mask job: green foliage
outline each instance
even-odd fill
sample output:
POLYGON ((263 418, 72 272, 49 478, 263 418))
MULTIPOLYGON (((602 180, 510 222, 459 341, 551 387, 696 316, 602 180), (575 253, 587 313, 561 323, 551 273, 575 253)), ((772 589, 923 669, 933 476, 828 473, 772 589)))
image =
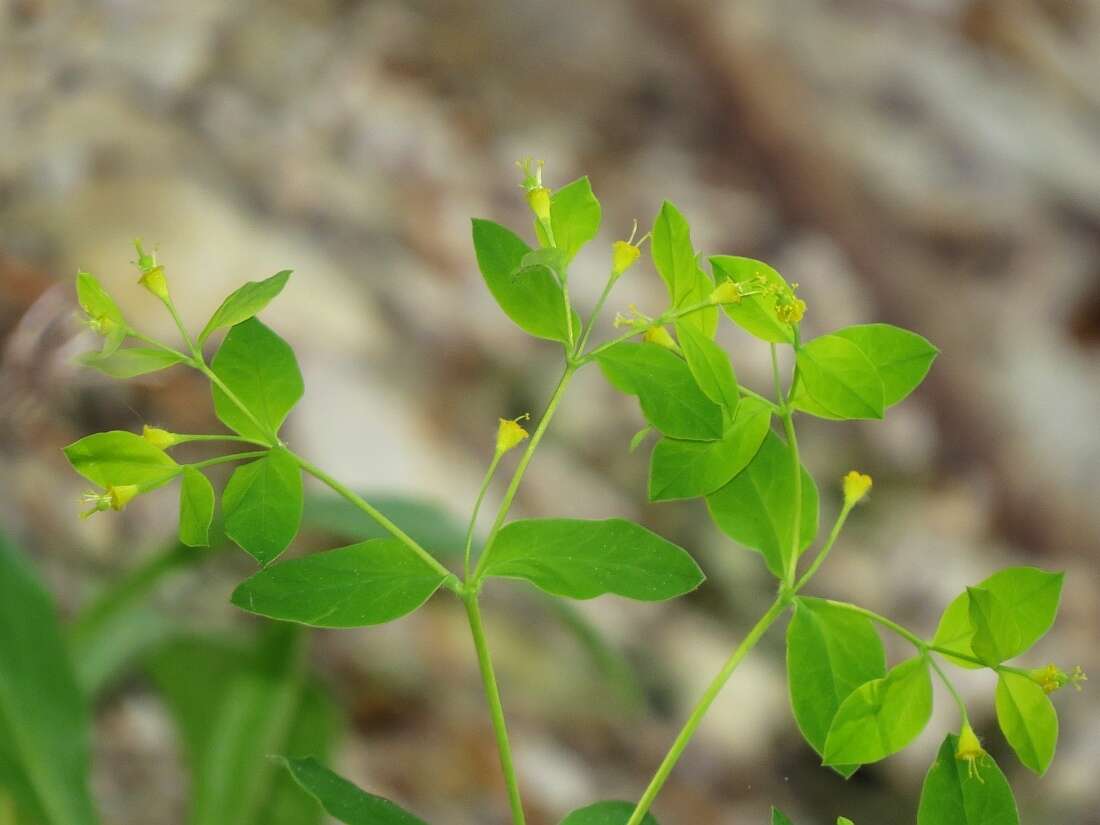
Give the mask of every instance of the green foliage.
POLYGON ((923 381, 939 351, 923 337, 911 331, 887 324, 878 323, 850 326, 836 331, 834 335, 847 339, 856 345, 873 363, 884 386, 884 402, 886 407, 893 406, 903 400, 923 381))
POLYGON ((226 298, 213 315, 198 337, 200 346, 214 332, 222 328, 235 326, 253 317, 265 308, 283 289, 292 274, 292 270, 284 270, 269 278, 258 282, 248 282, 236 290, 226 298))
POLYGON ((390 801, 361 790, 352 783, 323 766, 316 759, 308 758, 289 758, 281 760, 289 773, 300 786, 320 803, 326 812, 347 825, 426 825, 423 820, 409 813, 390 801))
POLYGON ((395 538, 379 538, 285 562, 266 568, 241 584, 232 595, 232 602, 241 608, 271 618, 319 627, 353 627, 385 623, 412 612, 427 600, 442 584, 444 577, 395 538))
MULTIPOLYGON (((606 801, 590 805, 572 812, 561 821, 560 825, 626 825, 635 807, 632 803, 620 801, 606 801)), ((641 821, 642 825, 658 825, 657 821, 652 815, 647 813, 641 821)))
MULTIPOLYGON (((690 229, 686 220, 674 205, 665 200, 654 223, 652 233, 651 252, 654 265, 667 286, 672 309, 682 309, 706 301, 714 287, 712 280, 699 266, 690 237, 690 229)), ((718 316, 716 306, 686 316, 680 325, 696 327, 705 337, 713 338, 717 327, 718 316)))
POLYGON ((837 335, 824 335, 807 343, 798 350, 797 357, 799 376, 809 398, 817 408, 824 410, 831 417, 842 419, 882 419, 885 406, 884 385, 874 364, 855 343, 837 335))
POLYGON ((181 543, 190 547, 209 547, 209 534, 215 507, 215 493, 212 485, 202 472, 190 466, 185 466, 182 473, 179 508, 179 538, 181 543))
POLYGON ((89 713, 74 674, 51 599, 26 561, 19 556, 15 548, 0 533, 0 791, 6 785, 17 789, 16 800, 28 817, 33 813, 44 818, 48 825, 93 825, 97 820, 88 788, 89 756, 89 713))
POLYGON ((919 825, 1019 825, 1019 817, 1011 790, 1005 777, 991 757, 986 756, 973 774, 966 763, 955 757, 959 737, 949 734, 943 743, 936 759, 925 779, 921 795, 917 821, 919 825))
POLYGON ((735 416, 740 398, 739 389, 730 359, 723 349, 694 325, 681 320, 676 323, 679 345, 693 377, 704 394, 713 402, 724 407, 727 422, 735 416))
POLYGON ((787 816, 776 808, 774 806, 771 810, 771 825, 794 825, 787 816))
POLYGON ((273 442, 287 416, 304 393, 304 384, 293 351, 285 341, 256 319, 249 319, 232 328, 215 355, 210 368, 221 383, 212 385, 214 407, 218 417, 224 424, 244 437, 267 443, 273 442))
POLYGON ((88 325, 95 331, 103 336, 104 341, 98 356, 105 358, 116 352, 128 336, 129 331, 120 309, 96 278, 86 272, 80 271, 76 277, 76 290, 78 301, 82 309, 86 313, 88 325))
POLYGON ((1044 774, 1054 757, 1059 730, 1057 713, 1047 694, 1042 687, 1029 677, 1016 673, 1004 671, 1000 673, 996 693, 996 712, 1001 731, 1023 764, 1039 775, 1044 774))
POLYGON ((149 347, 128 347, 118 349, 106 356, 96 353, 85 354, 78 359, 82 365, 91 367, 111 377, 122 379, 126 379, 152 373, 180 363, 186 360, 182 354, 149 347))
POLYGON ((791 324, 780 320, 776 309, 778 293, 789 289, 787 283, 775 269, 764 263, 753 259, 726 255, 716 255, 709 258, 718 282, 729 281, 742 286, 748 294, 739 303, 723 305, 724 311, 732 321, 754 336, 764 341, 779 344, 792 344, 795 337, 791 324))
MULTIPOLYGON (((771 573, 782 578, 789 563, 793 540, 795 505, 792 450, 778 436, 770 432, 748 466, 717 492, 707 496, 707 506, 716 525, 733 540, 762 554, 771 573)), ((803 550, 812 543, 818 528, 818 496, 816 486, 808 472, 803 467, 801 483, 801 507, 799 549, 803 550)))
MULTIPOLYGON (((840 706, 858 687, 886 676, 885 651, 881 640, 869 619, 820 599, 801 597, 796 600, 795 609, 787 633, 787 669, 791 706, 798 725, 806 740, 818 754, 825 754, 827 736, 840 706)), ((855 766, 841 766, 836 769, 847 777, 854 772, 855 766)))
POLYGON ((895 666, 883 677, 866 682, 850 694, 838 707, 827 735, 823 756, 825 764, 836 766, 873 763, 901 750, 916 738, 928 722, 932 712, 932 687, 928 661, 924 656, 919 656, 895 666))
MULTIPOLYGON (((550 204, 551 225, 553 230, 555 244, 552 248, 560 252, 567 265, 581 248, 595 237, 600 227, 602 213, 600 204, 593 192, 589 180, 586 175, 558 189, 552 194, 550 204)), ((535 226, 537 235, 545 248, 550 243, 536 220, 535 226)))
POLYGON ((301 471, 299 465, 285 449, 277 447, 255 461, 238 467, 230 478, 224 492, 222 501, 226 534, 262 565, 267 565, 278 557, 292 541, 297 532, 302 518, 303 502, 301 471))
POLYGON ((182 468, 166 453, 138 435, 123 431, 111 431, 87 436, 64 448, 64 453, 75 470, 90 481, 102 487, 134 485, 149 489, 166 483, 182 472, 182 468))

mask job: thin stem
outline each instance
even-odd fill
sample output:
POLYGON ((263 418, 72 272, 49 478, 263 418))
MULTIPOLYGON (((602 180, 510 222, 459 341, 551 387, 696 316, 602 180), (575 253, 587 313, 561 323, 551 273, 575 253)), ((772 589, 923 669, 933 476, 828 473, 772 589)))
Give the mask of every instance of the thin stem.
POLYGON ((696 705, 636 806, 626 825, 640 825, 713 703, 740 663, 756 645, 770 627, 784 611, 789 600, 781 595, 757 622, 711 682, 696 705))
POLYGON ((486 541, 484 549, 478 561, 473 577, 475 585, 481 578, 486 560, 489 556, 489 551, 508 514, 528 466, 532 459, 576 370, 576 366, 568 365, 559 381, 537 426, 531 437, 512 477, 486 541))
POLYGON ((827 600, 828 604, 863 616, 887 628, 899 636, 907 640, 922 652, 928 650, 930 646, 913 633, 899 624, 881 615, 869 610, 847 602, 832 600, 827 600))
MULTIPOLYGON (((990 665, 975 657, 966 654, 941 647, 934 644, 927 644, 927 648, 943 656, 958 659, 964 661, 983 667, 990 667, 990 665)), ((1017 669, 1002 665, 992 668, 998 671, 1005 670, 1016 672, 1017 669)), ((1026 675, 1028 671, 1021 670, 1017 671, 1026 675)))
POLYGON ((799 448, 793 420, 793 414, 790 408, 790 396, 784 394, 780 377, 777 348, 774 343, 770 346, 774 386, 777 399, 792 460, 794 502, 791 544, 784 581, 789 588, 794 585, 801 542, 802 490, 802 472, 799 448))
POLYGON ((226 434, 174 434, 176 438, 176 444, 196 442, 228 442, 245 443, 265 447, 270 446, 263 442, 241 436, 226 434))
POLYGON ((502 703, 488 646, 475 590, 467 590, 463 598, 465 604, 470 628, 477 654, 480 672, 493 726, 501 766, 507 790, 513 825, 525 825, 525 819, 519 787, 515 771, 502 703))
POLYGON ((815 575, 826 559, 841 531, 854 505, 844 504, 832 528, 825 544, 803 576, 798 581, 793 588, 795 593, 801 590, 815 575))
POLYGON ((593 310, 582 329, 582 331, 573 355, 574 357, 578 357, 583 351, 594 327, 600 313, 614 286, 618 280, 618 276, 612 273, 609 277, 597 301, 593 310))
POLYGON ((596 356, 610 348, 654 328, 664 325, 691 314, 713 307, 718 306, 712 300, 708 300, 683 308, 665 312, 645 324, 633 326, 630 331, 610 340, 592 350, 577 361, 577 366, 581 366, 594 360, 596 356))
POLYGON ((410 536, 367 501, 323 470, 302 457, 288 450, 287 453, 298 463, 302 470, 318 479, 370 517, 384 529, 414 552, 430 567, 445 578, 443 585, 456 593, 461 593, 463 589, 457 578, 432 555, 410 536))
POLYGON ((199 361, 203 361, 201 351, 197 348, 195 343, 186 328, 170 296, 164 302, 173 320, 193 357, 199 361))
POLYGON ((741 394, 751 397, 765 404, 769 407, 773 414, 777 413, 781 413, 782 407, 769 399, 743 385, 738 384, 738 388, 741 394))
POLYGON ((959 693, 951 681, 933 656, 928 656, 928 660, 935 671, 952 696, 960 712, 962 725, 965 726, 969 724, 967 709, 964 701, 959 693))
POLYGON ((477 520, 482 503, 501 460, 504 454, 501 450, 496 450, 479 489, 470 518, 465 539, 464 562, 463 572, 465 581, 469 584, 471 571, 470 569, 473 541, 477 520))
POLYGON ((188 364, 197 368, 197 365, 192 357, 176 349, 138 331, 131 329, 129 332, 130 336, 142 341, 156 348, 176 355, 183 359, 183 362, 188 364))
POLYGON ((230 454, 219 456, 193 463, 188 465, 197 469, 201 469, 212 466, 242 460, 261 457, 268 454, 268 450, 253 451, 230 454))

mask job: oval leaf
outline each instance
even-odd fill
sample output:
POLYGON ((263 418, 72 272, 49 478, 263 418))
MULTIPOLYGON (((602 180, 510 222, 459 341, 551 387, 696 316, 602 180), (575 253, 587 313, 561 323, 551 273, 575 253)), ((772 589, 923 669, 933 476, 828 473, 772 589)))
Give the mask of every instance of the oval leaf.
POLYGON ((918 825, 1019 825, 1020 820, 1010 786, 996 763, 988 755, 982 762, 979 776, 969 776, 967 763, 956 759, 957 736, 948 735, 926 777, 922 789, 918 814, 918 825))
POLYGON ((884 385, 873 363, 861 349, 849 340, 835 335, 825 335, 811 341, 798 349, 797 356, 799 378, 809 398, 832 417, 843 419, 882 419, 884 412, 885 402, 884 385))
MULTIPOLYGON (((808 743, 819 754, 824 754, 827 735, 839 707, 857 688, 867 682, 884 677, 886 673, 885 649, 870 619, 819 599, 802 597, 795 600, 795 611, 787 630, 787 668, 791 707, 800 730, 808 743)), ((855 771, 854 766, 837 769, 848 777, 855 771)))
POLYGON ((740 399, 739 389, 732 365, 726 352, 717 344, 694 326, 681 320, 676 325, 679 343, 687 364, 699 387, 710 400, 724 407, 728 420, 732 419, 737 409, 740 399))
POLYGON ((64 448, 64 453, 75 470, 81 475, 101 487, 129 485, 137 485, 145 489, 162 485, 180 473, 182 469, 167 453, 140 436, 126 431, 110 431, 90 435, 64 448))
POLYGON ((1057 713, 1047 694, 1042 687, 1026 676, 1006 671, 1001 671, 996 691, 996 708, 998 721, 1003 734, 1023 764, 1037 774, 1041 775, 1046 772, 1054 756, 1059 730, 1057 713))
POLYGON ((857 345, 875 366, 884 386, 884 403, 888 407, 898 403, 910 394, 924 379, 940 351, 926 339, 916 333, 889 324, 877 323, 849 326, 832 334, 847 339, 857 345))
POLYGON ((355 627, 379 624, 394 620, 417 609, 439 588, 445 577, 395 538, 382 538, 295 559, 265 569, 239 585, 232 596, 232 602, 245 610, 275 619, 320 627, 355 627))
MULTIPOLYGON (((654 265, 666 284, 672 309, 680 309, 702 303, 707 300, 714 286, 710 278, 699 267, 690 237, 690 228, 685 218, 672 203, 665 201, 653 225, 650 247, 654 265)), ((717 326, 717 306, 698 311, 684 317, 679 321, 680 325, 693 326, 709 339, 714 337, 717 326)))
POLYGON ((285 270, 262 281, 249 281, 227 297, 213 315, 199 336, 198 341, 200 346, 215 331, 224 327, 231 327, 251 318, 264 309, 284 288, 293 271, 285 270))
POLYGON ((179 521, 179 538, 181 543, 190 547, 209 547, 209 530, 213 518, 215 503, 215 495, 212 485, 202 472, 190 466, 184 466, 180 494, 179 521))
POLYGON ((915 657, 896 666, 885 677, 868 682, 855 690, 841 704, 830 727, 825 744, 824 762, 828 765, 872 764, 901 750, 920 734, 931 716, 933 696, 928 663, 924 657, 915 657))
MULTIPOLYGON (((623 801, 604 801, 574 811, 569 814, 561 821, 560 825, 626 825, 635 809, 635 804, 623 801)), ((642 825, 658 825, 657 820, 648 811, 641 821, 642 825)))
POLYGON ((312 758, 289 758, 280 760, 298 784, 318 801, 327 813, 347 825, 427 825, 424 821, 404 810, 391 801, 363 791, 347 780, 331 771, 312 758))
POLYGON ((287 451, 281 448, 271 449, 262 459, 238 467, 231 476, 223 494, 222 502, 226 534, 262 565, 266 565, 278 557, 292 541, 297 532, 302 518, 303 502, 302 484, 300 467, 287 451))
POLYGON ((104 337, 103 345, 97 356, 103 358, 110 356, 118 349, 128 336, 128 328, 118 306, 96 278, 89 273, 80 270, 76 277, 76 290, 79 304, 89 318, 98 321, 108 321, 111 326, 110 332, 104 337))
POLYGON ((971 647, 978 658, 992 666, 999 664, 1014 654, 1019 646, 1021 635, 1015 616, 996 595, 982 588, 967 588, 970 622, 974 631, 971 641, 971 647))
MULTIPOLYGON (((589 179, 586 175, 562 187, 552 193, 550 210, 555 246, 565 257, 565 263, 569 262, 581 248, 596 236, 601 222, 602 212, 600 204, 592 190, 589 179)), ((541 227, 536 220, 536 230, 541 233, 541 227)))
POLYGON ((577 599, 588 599, 609 593, 643 601, 662 601, 693 591, 705 579, 698 566, 687 552, 641 526, 622 519, 591 521, 567 519, 535 519, 510 523, 501 530, 489 550, 484 566, 484 574, 489 576, 524 579, 551 594, 577 599))
POLYGON ((155 372, 183 362, 185 358, 180 353, 154 348, 130 347, 119 349, 104 358, 99 352, 84 355, 78 359, 81 364, 95 369, 113 378, 126 379, 155 372))
MULTIPOLYGON (((733 540, 762 554, 770 571, 778 577, 783 577, 791 554, 794 507, 794 483, 791 452, 785 443, 774 433, 769 432, 759 450, 747 467, 716 492, 707 496, 707 504, 711 517, 720 529, 733 540)), ((802 505, 799 550, 804 550, 813 540, 818 530, 818 492, 812 477, 802 468, 802 505)))

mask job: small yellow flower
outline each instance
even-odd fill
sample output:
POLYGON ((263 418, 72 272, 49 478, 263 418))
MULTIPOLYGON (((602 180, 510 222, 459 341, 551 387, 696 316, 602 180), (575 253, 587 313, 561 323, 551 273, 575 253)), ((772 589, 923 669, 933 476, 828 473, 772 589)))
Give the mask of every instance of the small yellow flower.
POLYGON ((1067 674, 1051 662, 1045 667, 1032 670, 1028 673, 1031 680, 1040 685, 1047 694, 1053 693, 1070 683, 1078 691, 1083 690, 1082 683, 1087 681, 1087 676, 1080 666, 1076 666, 1071 674, 1067 674))
POLYGON ((548 223, 551 218, 550 212, 551 200, 551 195, 550 190, 542 186, 527 191, 527 199, 530 207, 538 220, 543 223, 548 223))
POLYGON ((981 745, 980 741, 969 723, 965 723, 959 737, 956 753, 956 760, 968 762, 968 776, 984 783, 980 775, 980 769, 988 757, 987 753, 981 745))
POLYGON ((168 284, 163 266, 157 264, 155 253, 146 253, 140 240, 135 240, 134 244, 139 258, 135 263, 142 274, 139 279, 139 283, 161 300, 167 303, 169 299, 168 284))
POLYGON ((178 435, 160 428, 152 427, 145 425, 142 434, 144 439, 159 449, 165 450, 179 443, 180 439, 178 435))
POLYGON ((123 510, 130 501, 142 491, 137 485, 109 485, 104 493, 89 492, 84 494, 82 499, 85 504, 91 505, 90 509, 83 512, 80 516, 87 518, 96 513, 110 509, 117 511, 123 510))
POLYGON ((502 454, 516 447, 529 437, 529 433, 517 422, 531 418, 529 414, 525 414, 515 419, 499 419, 496 447, 497 454, 502 454))
POLYGON ((849 507, 853 506, 865 497, 873 485, 872 478, 868 475, 852 470, 843 477, 843 489, 845 506, 849 507))
POLYGON ((664 326, 655 326, 647 329, 643 335, 643 340, 649 343, 653 343, 675 352, 679 352, 679 347, 668 331, 664 326))
POLYGON ((636 262, 640 255, 640 249, 629 241, 619 240, 613 243, 612 256, 612 272, 615 277, 620 276, 636 262))
POLYGON ((104 315, 96 316, 86 315, 83 319, 83 324, 96 334, 104 337, 108 337, 118 330, 118 323, 113 319, 104 315))
POLYGON ((741 290, 735 282, 729 280, 725 280, 712 291, 710 298, 711 302, 715 304, 732 304, 740 303, 743 297, 741 290))

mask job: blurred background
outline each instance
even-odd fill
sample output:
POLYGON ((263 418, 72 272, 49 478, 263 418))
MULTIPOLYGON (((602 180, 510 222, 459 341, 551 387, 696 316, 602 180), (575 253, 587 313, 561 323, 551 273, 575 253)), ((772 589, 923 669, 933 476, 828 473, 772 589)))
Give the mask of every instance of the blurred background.
MULTIPOLYGON (((461 525, 491 451, 497 418, 541 411, 560 369, 558 348, 526 337, 499 312, 482 284, 468 239, 471 215, 529 228, 514 159, 542 157, 551 188, 588 173, 605 209, 602 236, 579 255, 570 288, 585 311, 603 286, 611 241, 628 236, 634 217, 647 229, 664 197, 686 212, 697 249, 764 258, 802 287, 807 337, 849 323, 886 320, 921 332, 943 350, 925 385, 882 423, 802 422, 804 458, 822 487, 824 524, 837 512, 839 477, 854 466, 875 476, 872 500, 857 512, 813 591, 862 603, 929 635, 948 600, 1002 566, 1026 564, 1067 571, 1060 621, 1027 659, 1100 672, 1100 482, 1100 3, 1095 0, 688 0, 171 2, 2 0, 0 33, 0 525, 28 554, 68 620, 173 541, 175 494, 150 495, 118 516, 76 519, 82 482, 66 465, 59 447, 93 430, 161 425, 180 432, 215 432, 205 384, 181 370, 119 383, 73 365, 96 341, 76 323, 72 278, 78 266, 93 271, 146 333, 171 338, 171 322, 136 282, 132 238, 157 246, 185 319, 197 328, 233 287, 289 267, 297 274, 264 316, 298 351, 308 391, 288 425, 291 444, 342 480, 376 496, 429 498, 461 525)), ((626 451, 641 416, 593 370, 576 380, 518 499, 517 514, 634 518, 692 550, 711 578, 693 597, 655 606, 601 598, 563 617, 517 586, 491 585, 485 608, 532 825, 555 823, 565 811, 600 798, 636 798, 704 684, 770 598, 772 584, 758 559, 721 537, 699 503, 646 504, 647 449, 626 451)), ((351 778, 439 823, 506 822, 495 751, 461 610, 441 596, 415 615, 383 628, 311 634, 309 660, 344 721, 332 761, 351 778)), ((770 803, 807 825, 847 815, 860 825, 912 824, 923 774, 957 715, 941 693, 932 724, 912 748, 845 781, 824 769, 800 737, 787 708, 781 631, 775 629, 732 681, 656 806, 664 825, 765 822, 770 803)), ((189 781, 167 708, 139 667, 109 680, 95 704, 93 789, 111 825, 184 823, 189 781)), ((996 730, 989 673, 960 674, 978 730, 1013 781, 1025 823, 1100 824, 1100 704, 1096 689, 1055 696, 1063 724, 1058 758, 1042 780, 1021 769, 996 730)), ((228 606, 228 592, 251 568, 242 553, 202 553, 153 591, 153 626, 246 637, 259 625, 228 606)), ((645 258, 616 289, 608 310, 663 310, 663 287, 645 258)), ((767 348, 724 326, 741 382, 767 390, 767 348)), ((300 549, 334 547, 339 530, 321 508, 300 549)))

